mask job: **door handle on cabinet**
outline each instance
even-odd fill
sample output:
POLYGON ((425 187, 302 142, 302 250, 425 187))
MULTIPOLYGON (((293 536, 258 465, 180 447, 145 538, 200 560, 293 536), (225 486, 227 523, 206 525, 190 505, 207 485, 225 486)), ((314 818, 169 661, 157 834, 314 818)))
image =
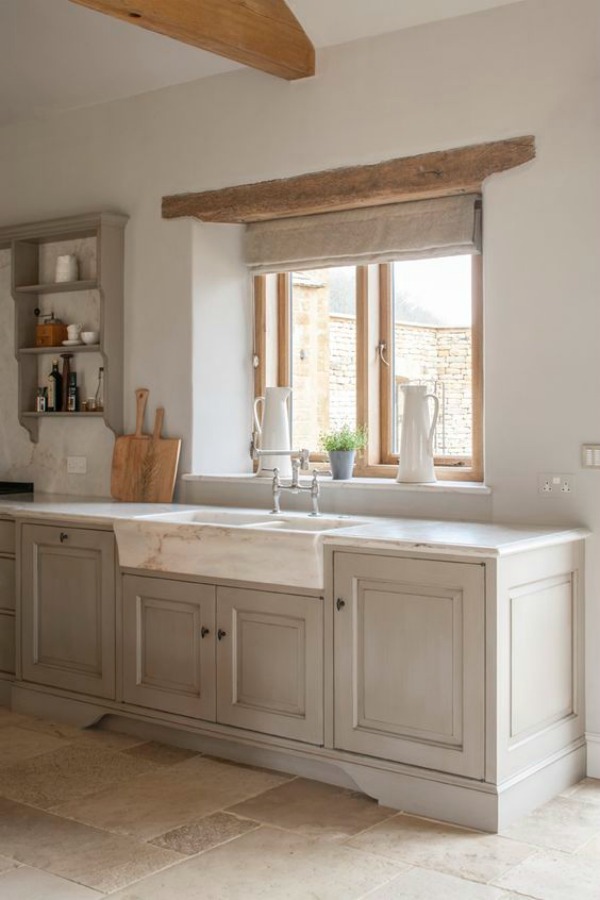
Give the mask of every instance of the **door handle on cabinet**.
POLYGON ((337 598, 336 603, 336 607, 338 611, 342 611, 340 610, 345 607, 346 604, 344 600, 340 598, 337 598))
POLYGON ((219 629, 217 633, 218 640, 221 641, 227 634, 225 630, 219 629))
POLYGON ((201 638, 205 638, 206 636, 210 634, 210 629, 204 626, 202 626, 201 631, 201 638))

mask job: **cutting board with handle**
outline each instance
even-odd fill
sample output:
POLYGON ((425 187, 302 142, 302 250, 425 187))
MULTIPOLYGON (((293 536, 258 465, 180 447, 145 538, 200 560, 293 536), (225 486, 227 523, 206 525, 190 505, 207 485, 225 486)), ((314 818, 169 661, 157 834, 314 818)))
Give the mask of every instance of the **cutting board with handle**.
POLYGON ((144 502, 167 503, 172 502, 181 447, 181 438, 165 438, 161 437, 164 415, 164 408, 159 406, 156 410, 154 428, 148 451, 143 460, 141 478, 141 498, 144 502))
POLYGON ((144 418, 149 392, 146 388, 140 388, 135 390, 136 404, 136 425, 134 434, 120 436, 116 439, 113 454, 111 478, 111 494, 113 498, 122 501, 139 502, 143 500, 141 478, 144 468, 145 460, 151 445, 151 436, 143 433, 144 418))

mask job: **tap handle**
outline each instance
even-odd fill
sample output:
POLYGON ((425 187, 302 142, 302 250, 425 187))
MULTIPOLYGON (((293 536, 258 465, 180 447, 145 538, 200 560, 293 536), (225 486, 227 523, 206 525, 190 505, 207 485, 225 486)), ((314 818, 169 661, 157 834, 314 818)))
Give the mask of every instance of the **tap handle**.
POLYGON ((275 467, 274 466, 273 473, 273 481, 272 479, 273 488, 275 488, 279 487, 280 482, 279 481, 279 468, 275 467))
POLYGON ((318 497, 320 492, 320 485, 318 479, 319 473, 317 469, 313 469, 313 475, 311 485, 311 495, 318 497))

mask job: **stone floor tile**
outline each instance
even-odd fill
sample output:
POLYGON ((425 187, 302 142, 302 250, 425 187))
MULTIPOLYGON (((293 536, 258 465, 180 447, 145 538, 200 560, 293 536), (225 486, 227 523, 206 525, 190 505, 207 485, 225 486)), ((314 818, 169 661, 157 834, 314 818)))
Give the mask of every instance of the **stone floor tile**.
POLYGON ((0 856, 0 874, 6 871, 14 868, 20 864, 16 861, 7 857, 0 856))
POLYGON ((600 833, 600 805, 581 802, 575 799, 559 797, 547 803, 529 815, 520 819, 502 833, 505 837, 550 849, 573 851, 600 833))
POLYGON ((111 732, 95 726, 80 728, 68 724, 52 722, 37 718, 26 718, 21 727, 67 739, 71 741, 83 742, 109 749, 123 750, 144 742, 141 738, 117 732, 111 732))
POLYGON ((487 882, 499 876, 522 861, 537 850, 532 847, 500 836, 471 831, 445 824, 402 814, 390 819, 349 840, 348 845, 395 860, 481 882, 487 882))
POLYGON ((562 853, 558 851, 542 851, 533 855, 495 881, 494 884, 514 891, 521 899, 523 895, 539 900, 597 900, 600 896, 600 861, 577 855, 562 853))
POLYGON ((126 783, 111 787, 76 801, 57 806, 54 811, 62 815, 120 834, 127 834, 147 841, 166 832, 253 796, 287 781, 290 777, 265 770, 248 768, 199 756, 184 762, 149 773, 126 783))
POLYGON ((126 754, 133 757, 151 762, 159 766, 170 766, 194 757, 199 755, 197 751, 182 748, 156 742, 145 742, 136 745, 124 750, 126 754))
POLYGON ((595 779, 587 778, 585 779, 561 794, 562 797, 568 797, 569 799, 597 804, 600 805, 600 779, 595 779))
POLYGON ((47 752, 66 747, 68 743, 62 738, 56 737, 41 733, 36 733, 20 726, 8 725, 0 729, 0 769, 47 752))
POLYGON ((235 838, 258 827, 260 823, 225 813, 220 812, 175 829, 152 840, 152 844, 187 855, 193 855, 205 851, 235 838))
POLYGON ((507 900, 507 895, 503 889, 465 880, 457 877, 419 868, 413 868, 401 874, 386 885, 367 895, 369 900, 417 900, 463 900, 507 900))
POLYGON ((156 771, 156 767, 150 763, 96 747, 80 745, 76 742, 67 744, 62 748, 0 769, 0 796, 46 809, 73 799, 83 797, 104 787, 128 780, 149 771, 156 771))
POLYGON ((366 795, 314 781, 299 778, 229 808, 230 812, 276 826, 311 836, 342 840, 368 828, 394 815, 398 812, 379 805, 366 795))
POLYGON ((399 873, 399 867, 386 860, 333 843, 271 828, 263 827, 148 878, 117 894, 111 900, 197 900, 272 900, 357 900, 368 892, 389 881, 399 873))
POLYGON ((178 853, 138 842, 131 838, 118 836, 65 819, 40 810, 0 798, 0 854, 28 866, 38 868, 94 889, 106 892, 113 891, 183 859, 178 853))
POLYGON ((24 866, 0 876, 0 896, 5 900, 99 900, 103 895, 94 890, 41 870, 24 866))

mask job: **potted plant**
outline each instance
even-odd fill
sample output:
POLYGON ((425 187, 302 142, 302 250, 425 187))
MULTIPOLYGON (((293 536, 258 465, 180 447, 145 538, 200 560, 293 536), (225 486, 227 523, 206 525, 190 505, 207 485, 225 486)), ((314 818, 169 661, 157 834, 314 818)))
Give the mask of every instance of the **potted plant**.
POLYGON ((360 426, 352 429, 349 424, 344 424, 340 429, 321 434, 321 448, 328 453, 333 480, 347 480, 351 478, 356 450, 361 450, 366 446, 367 432, 365 426, 360 426))

